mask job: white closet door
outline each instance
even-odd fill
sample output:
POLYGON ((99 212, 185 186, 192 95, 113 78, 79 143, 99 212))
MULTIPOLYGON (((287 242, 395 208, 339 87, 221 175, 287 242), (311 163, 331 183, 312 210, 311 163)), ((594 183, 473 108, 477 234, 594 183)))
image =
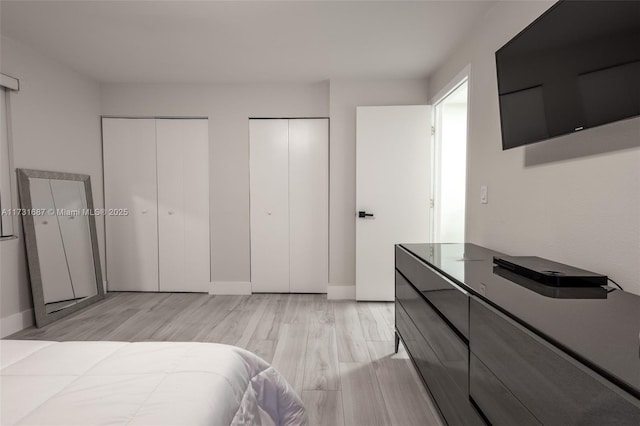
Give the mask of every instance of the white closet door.
POLYGON ((253 292, 289 292, 289 217, 288 194, 288 120, 266 120, 252 119, 250 123, 250 181, 251 279, 253 292))
POLYGON ((105 118, 102 123, 103 127, 103 144, 105 203, 105 208, 128 208, 129 216, 106 216, 106 259, 108 287, 109 291, 158 291, 158 239, 155 119, 131 119, 105 118))
POLYGON ((209 206, 208 139, 208 121, 204 119, 158 119, 156 124, 158 187, 159 269, 159 291, 207 292, 210 280, 209 206))
POLYGON ((289 163, 290 263, 290 291, 294 293, 326 293, 328 281, 328 177, 328 119, 291 119, 289 123, 289 163))

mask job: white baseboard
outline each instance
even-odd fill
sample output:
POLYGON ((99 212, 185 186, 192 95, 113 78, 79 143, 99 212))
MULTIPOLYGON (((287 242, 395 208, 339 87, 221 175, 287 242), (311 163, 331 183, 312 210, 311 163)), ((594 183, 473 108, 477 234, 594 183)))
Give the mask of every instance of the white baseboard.
POLYGON ((212 282, 209 288, 209 295, 252 295, 251 282, 229 281, 225 282, 212 282))
POLYGON ((32 308, 27 310, 23 311, 0 319, 0 338, 4 338, 10 335, 34 325, 34 314, 32 308))
POLYGON ((327 300, 355 300, 356 296, 356 288, 354 284, 346 285, 333 284, 329 284, 327 288, 327 300))

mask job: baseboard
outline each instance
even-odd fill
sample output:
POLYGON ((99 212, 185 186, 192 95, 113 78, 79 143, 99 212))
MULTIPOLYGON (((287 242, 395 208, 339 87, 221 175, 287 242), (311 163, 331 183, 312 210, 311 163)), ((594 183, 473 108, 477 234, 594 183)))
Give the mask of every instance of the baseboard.
POLYGON ((229 281, 224 282, 212 282, 209 288, 209 294, 214 295, 252 295, 251 282, 229 281))
POLYGON ((0 319, 0 338, 4 338, 10 335, 34 325, 34 314, 32 309, 28 309, 26 310, 0 319))
POLYGON ((356 294, 356 289, 355 285, 351 284, 349 285, 329 284, 327 288, 327 300, 355 300, 356 294))

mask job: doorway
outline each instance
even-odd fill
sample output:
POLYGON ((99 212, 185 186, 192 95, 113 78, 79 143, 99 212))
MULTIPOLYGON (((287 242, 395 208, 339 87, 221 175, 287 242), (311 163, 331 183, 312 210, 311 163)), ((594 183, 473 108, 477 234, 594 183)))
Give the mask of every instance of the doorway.
POLYGON ((437 243, 462 243, 465 239, 466 176, 467 160, 468 77, 465 77, 462 81, 437 102, 434 106, 433 148, 432 211, 431 241, 437 243))

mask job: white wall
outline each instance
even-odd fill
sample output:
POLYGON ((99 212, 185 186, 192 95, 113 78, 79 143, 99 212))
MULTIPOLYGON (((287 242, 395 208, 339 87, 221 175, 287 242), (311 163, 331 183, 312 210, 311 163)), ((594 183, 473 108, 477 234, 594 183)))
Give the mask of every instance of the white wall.
POLYGON ((356 186, 355 179, 356 106, 409 105, 427 104, 427 81, 422 79, 405 80, 361 81, 330 81, 330 88, 330 146, 330 256, 329 260, 330 268, 329 284, 355 286, 355 222, 356 218, 355 191, 356 186))
MULTIPOLYGON (((20 79, 20 92, 10 94, 14 167, 89 174, 91 178, 95 207, 102 208, 102 177, 100 121, 100 89, 98 84, 37 52, 10 39, 2 36, 0 68, 2 72, 20 79)), ((2 335, 18 330, 32 321, 30 310, 32 306, 28 275, 26 264, 24 243, 19 225, 20 239, 0 242, 0 306, 2 321, 2 335)), ((97 219, 98 236, 102 247, 104 238, 102 217, 97 219)), ((14 186, 14 196, 18 192, 14 186)), ((101 249, 102 262, 104 257, 101 249)))
POLYGON ((245 283, 250 281, 249 151, 249 117, 325 117, 329 116, 328 93, 328 83, 311 84, 272 84, 219 85, 212 84, 180 85, 108 84, 102 85, 102 113, 106 115, 123 116, 205 116, 209 118, 210 158, 210 201, 213 281, 220 283, 245 283))
POLYGON ((466 240, 514 255, 536 255, 609 275, 629 291, 640 294, 640 170, 640 118, 620 122, 528 146, 502 152, 499 121, 495 58, 495 51, 546 10, 554 2, 497 2, 466 40, 429 79, 429 93, 437 93, 469 63, 471 68, 469 117, 467 217, 466 240), (482 184, 488 185, 488 205, 479 204, 479 191, 482 184))

